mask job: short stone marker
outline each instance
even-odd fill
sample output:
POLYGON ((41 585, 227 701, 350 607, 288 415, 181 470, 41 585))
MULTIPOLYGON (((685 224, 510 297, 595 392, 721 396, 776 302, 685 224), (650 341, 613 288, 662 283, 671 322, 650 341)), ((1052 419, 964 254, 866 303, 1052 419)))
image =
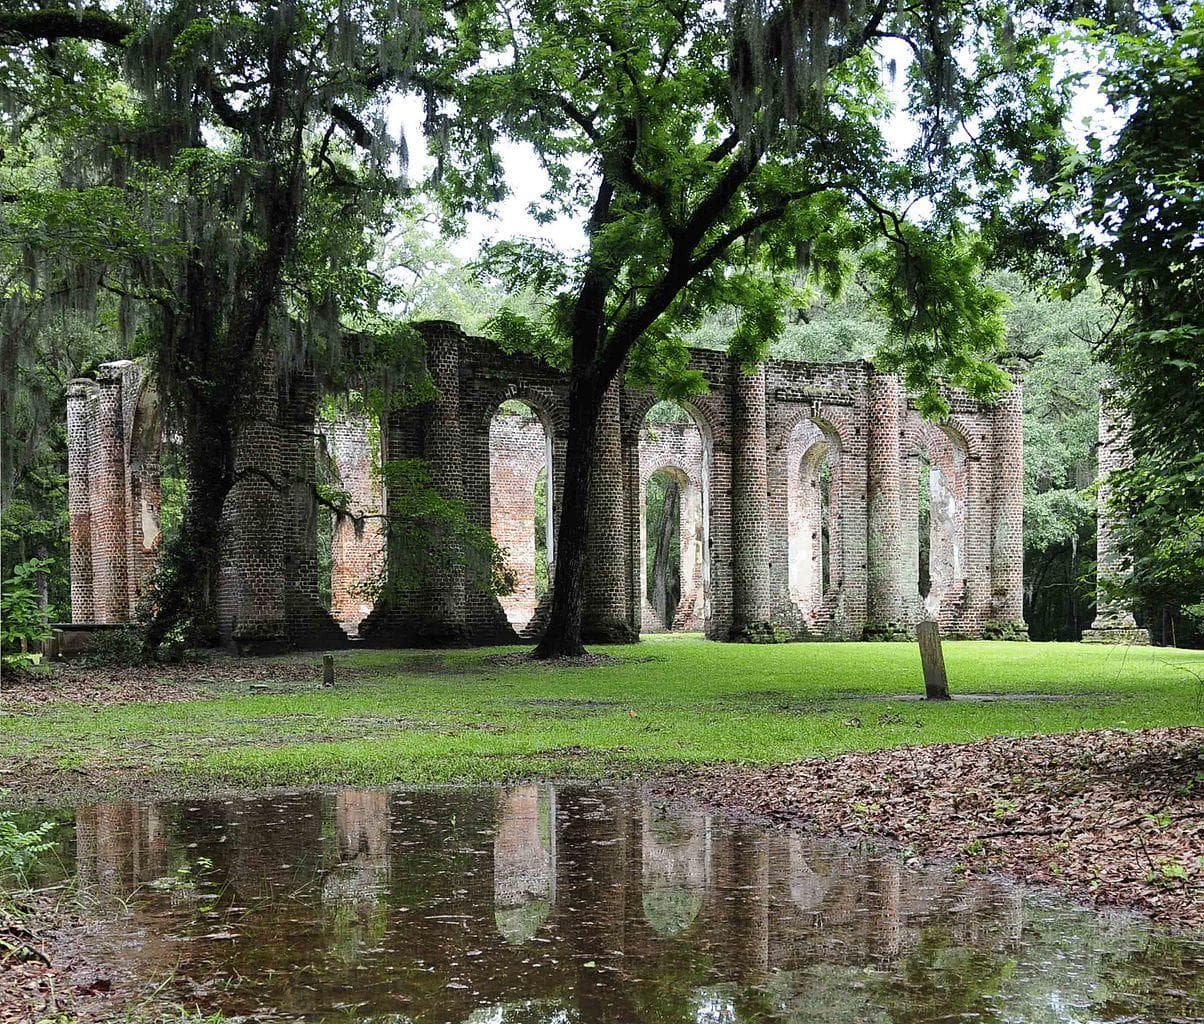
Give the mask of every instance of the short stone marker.
POLYGON ((938 624, 934 621, 921 621, 917 627, 917 638, 919 643, 925 686, 925 697, 929 700, 950 700, 942 647, 938 624))
POLYGON ((323 688, 334 688, 334 659, 332 655, 323 655, 323 688))

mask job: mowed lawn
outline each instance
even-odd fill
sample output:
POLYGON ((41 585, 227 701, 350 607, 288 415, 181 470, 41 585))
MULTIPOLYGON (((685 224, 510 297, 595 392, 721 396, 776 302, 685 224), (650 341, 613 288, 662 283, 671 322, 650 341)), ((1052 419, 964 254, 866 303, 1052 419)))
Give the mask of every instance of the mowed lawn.
POLYGON ((676 636, 602 650, 617 662, 596 667, 554 668, 498 656, 517 649, 430 651, 354 651, 337 655, 339 683, 333 691, 321 691, 318 655, 290 656, 314 664, 313 683, 281 683, 275 692, 253 692, 237 682, 206 686, 204 665, 196 668, 198 699, 181 703, 135 704, 99 709, 64 703, 0 714, 0 751, 11 786, 27 769, 31 778, 110 789, 326 784, 430 783, 549 776, 569 778, 651 774, 709 762, 777 763, 852 750, 973 740, 987 735, 1204 724, 1204 652, 1034 643, 946 642, 945 651, 952 692, 963 699, 937 705, 898 698, 923 692, 918 650, 914 643, 732 645, 676 636), (1000 695, 1003 699, 974 701, 969 695, 1000 695))

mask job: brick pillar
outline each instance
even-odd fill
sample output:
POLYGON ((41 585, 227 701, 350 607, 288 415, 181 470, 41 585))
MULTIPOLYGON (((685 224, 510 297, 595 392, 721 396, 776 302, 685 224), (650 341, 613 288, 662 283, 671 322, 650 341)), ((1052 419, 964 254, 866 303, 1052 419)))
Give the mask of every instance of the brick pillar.
MULTIPOLYGON (((421 325, 427 348, 427 367, 438 393, 430 406, 425 423, 424 454, 429 464, 434 488, 447 499, 462 501, 464 497, 460 388, 460 351, 463 335, 458 326, 449 322, 433 321, 421 325)), ((426 589, 425 606, 422 610, 424 640, 442 643, 461 639, 466 635, 464 570, 459 552, 451 551, 438 567, 432 567, 426 589)))
POLYGON ((591 471, 588 532, 583 595, 583 637, 588 643, 629 642, 636 639, 628 607, 627 506, 621 432, 620 401, 622 374, 621 370, 603 396, 591 471))
POLYGON ((89 470, 90 524, 95 621, 103 623, 123 622, 129 619, 127 560, 126 467, 124 420, 122 402, 123 363, 102 364, 99 371, 94 435, 89 470))
POLYGON ((771 641, 775 638, 772 622, 772 591, 770 576, 765 370, 763 363, 748 375, 734 362, 732 372, 732 575, 733 615, 731 639, 743 641, 771 641))
POLYGON ((907 553, 902 526, 902 466, 900 433, 903 404, 900 382, 892 375, 873 373, 869 382, 867 466, 867 608, 866 639, 903 639, 907 638, 904 559, 907 553))
POLYGON ((285 643, 283 531, 278 379, 271 353, 262 355, 253 370, 257 384, 243 402, 235 447, 235 482, 227 496, 222 515, 225 524, 218 584, 218 625, 223 642, 236 647, 251 644, 262 649, 285 643))
POLYGON ((1112 504, 1112 492, 1108 481, 1111 474, 1132 464, 1131 425, 1126 411, 1118 399, 1113 382, 1105 381, 1100 388, 1099 415, 1097 514, 1097 569, 1096 616, 1090 628, 1083 631, 1082 642, 1149 645, 1150 641, 1148 630, 1138 627, 1131 609, 1125 601, 1109 592, 1108 584, 1122 581, 1131 570, 1129 558, 1120 551, 1117 539, 1117 513, 1112 504))
POLYGON ((995 472, 992 502, 991 562, 992 598, 991 620, 984 628, 984 637, 999 639, 1027 639, 1027 627, 1023 619, 1023 499, 1024 477, 1023 412, 1023 390, 1020 375, 1014 372, 1012 389, 995 405, 992 415, 992 430, 995 459, 995 472))
POLYGON ((96 622, 93 579, 90 509, 90 450, 95 430, 97 387, 91 380, 73 380, 67 387, 67 436, 71 603, 71 619, 75 622, 96 622))

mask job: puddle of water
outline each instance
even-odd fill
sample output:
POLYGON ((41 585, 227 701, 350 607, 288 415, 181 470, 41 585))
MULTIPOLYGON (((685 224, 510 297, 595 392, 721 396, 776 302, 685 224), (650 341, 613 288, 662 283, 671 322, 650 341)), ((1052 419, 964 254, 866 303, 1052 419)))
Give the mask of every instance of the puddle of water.
POLYGON ((449 1021, 475 1024, 600 1022, 786 1022, 882 1024, 966 1021, 1018 1024, 1190 1021, 1204 1018, 1204 937, 1168 937, 1139 918, 1078 910, 1042 892, 899 866, 896 859, 722 821, 702 813, 648 801, 627 789, 529 787, 398 792, 362 790, 256 798, 86 805, 64 813, 59 862, 86 896, 113 901, 113 923, 94 929, 96 952, 146 984, 171 976, 168 993, 234 1017, 345 1022, 449 1021))

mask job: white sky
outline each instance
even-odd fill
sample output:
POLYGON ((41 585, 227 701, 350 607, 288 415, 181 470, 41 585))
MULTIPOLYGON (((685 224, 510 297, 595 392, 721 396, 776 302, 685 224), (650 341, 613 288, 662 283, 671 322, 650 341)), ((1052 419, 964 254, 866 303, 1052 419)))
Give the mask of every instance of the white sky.
MULTIPOLYGON (((492 208, 490 215, 471 214, 465 235, 448 241, 455 256, 468 262, 478 255, 482 242, 520 237, 541 240, 569 256, 584 249, 584 214, 579 218, 561 218, 542 225, 531 216, 529 206, 540 199, 549 182, 534 148, 502 139, 497 146, 511 194, 492 208)), ((1068 128, 1075 139, 1080 142, 1090 133, 1112 136, 1121 122, 1102 94, 1098 77, 1091 73, 1084 81, 1072 105, 1068 128)), ((410 155, 411 174, 417 179, 429 171, 431 163, 421 127, 423 119, 421 103, 414 97, 396 99, 389 108, 389 129, 394 132, 404 131, 410 155)), ((902 154, 915 138, 915 127, 904 111, 898 109, 885 127, 885 135, 895 154, 902 154)), ((884 39, 883 56, 896 62, 896 99, 900 98, 911 53, 905 42, 884 39)), ((1082 53, 1068 57, 1068 69, 1089 71, 1082 53)))

